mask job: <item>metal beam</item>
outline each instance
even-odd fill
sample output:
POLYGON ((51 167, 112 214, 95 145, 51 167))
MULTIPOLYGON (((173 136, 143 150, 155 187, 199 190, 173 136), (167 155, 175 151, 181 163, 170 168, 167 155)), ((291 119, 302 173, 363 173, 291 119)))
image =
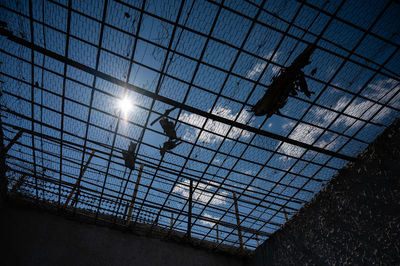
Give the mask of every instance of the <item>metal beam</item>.
POLYGON ((23 131, 21 130, 19 130, 19 131, 14 137, 7 145, 2 151, 2 152, 1 156, 5 156, 5 155, 12 146, 22 135, 23 131))
POLYGON ((129 207, 129 210, 125 225, 128 227, 129 226, 132 215, 134 205, 138 189, 140 182, 141 177, 144 165, 145 164, 141 164, 140 167, 137 180, 136 183, 132 197, 131 203, 129 207))
POLYGON ((188 214, 187 231, 187 236, 190 240, 191 236, 191 229, 192 223, 191 225, 192 209, 192 202, 193 184, 193 180, 190 180, 189 192, 188 203, 188 214))
POLYGON ((237 201, 236 194, 237 193, 233 192, 234 203, 235 207, 235 211, 237 223, 238 237, 239 237, 240 249, 243 249, 243 241, 241 231, 240 220, 238 206, 237 201))
POLYGON ((91 160, 94 155, 95 151, 93 150, 89 157, 87 162, 83 169, 82 169, 78 178, 67 199, 64 205, 64 207, 65 209, 68 205, 76 189, 78 189, 80 187, 80 183, 83 176, 91 160))
POLYGON ((355 158, 353 157, 327 150, 292 139, 257 128, 256 128, 209 113, 204 111, 157 94, 116 78, 75 61, 31 43, 19 37, 13 35, 11 36, 7 36, 10 40, 24 46, 69 65, 77 68, 81 70, 120 86, 124 87, 141 94, 154 99, 187 111, 216 121, 242 129, 250 132, 268 137, 280 141, 328 155, 349 161, 355 161, 355 158))

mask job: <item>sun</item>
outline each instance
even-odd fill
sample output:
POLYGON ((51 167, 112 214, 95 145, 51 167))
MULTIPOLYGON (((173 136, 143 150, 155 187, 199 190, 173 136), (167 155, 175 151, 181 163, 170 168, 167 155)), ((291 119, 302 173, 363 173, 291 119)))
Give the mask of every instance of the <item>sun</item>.
POLYGON ((129 112, 133 109, 134 104, 132 100, 126 97, 122 98, 124 99, 119 99, 118 102, 118 108, 122 113, 125 117, 127 116, 129 112))

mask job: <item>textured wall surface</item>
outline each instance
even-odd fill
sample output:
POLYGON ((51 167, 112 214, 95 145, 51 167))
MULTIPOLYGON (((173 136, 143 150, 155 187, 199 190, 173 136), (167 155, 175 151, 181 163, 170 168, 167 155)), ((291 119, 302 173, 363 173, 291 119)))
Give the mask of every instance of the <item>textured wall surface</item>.
POLYGON ((245 264, 238 258, 215 253, 185 245, 171 242, 166 242, 156 239, 148 238, 118 231, 103 227, 73 221, 41 211, 21 208, 7 208, 2 210, 1 220, 0 224, 2 229, 1 234, 2 243, 7 245, 1 248, 0 265, 175 265, 228 265, 233 266, 245 264))
POLYGON ((398 120, 381 135, 360 155, 358 160, 339 171, 338 175, 308 204, 280 230, 276 232, 273 236, 257 249, 251 265, 374 265, 400 265, 400 121, 398 120))

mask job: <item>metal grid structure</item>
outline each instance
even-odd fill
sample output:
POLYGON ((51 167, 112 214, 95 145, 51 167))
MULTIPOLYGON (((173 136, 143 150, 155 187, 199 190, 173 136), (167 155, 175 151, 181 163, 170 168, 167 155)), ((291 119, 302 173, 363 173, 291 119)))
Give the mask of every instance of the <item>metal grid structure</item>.
POLYGON ((103 218, 110 224, 148 224, 147 231, 164 230, 167 236, 173 232, 204 241, 253 250, 286 222, 326 184, 338 170, 348 163, 398 116, 400 108, 399 84, 400 44, 399 4, 394 1, 276 1, 266 0, 226 1, 209 0, 121 1, 26 0, 0 2, 1 20, 7 23, 8 36, 1 36, 1 90, 2 126, 6 145, 10 148, 6 157, 10 193, 18 193, 39 203, 46 202, 75 213, 84 211, 96 222, 103 218), (308 85, 315 94, 310 98, 292 95, 280 114, 269 118, 252 116, 249 110, 263 94, 281 67, 286 66, 311 43, 315 43, 317 48, 305 70, 308 85), (176 107, 168 117, 174 121, 183 144, 160 157, 159 147, 166 139, 160 126, 151 122, 172 107, 176 107), (135 171, 125 168, 121 152, 127 148, 131 140, 138 143, 135 171), (115 107, 124 96, 133 102, 133 109, 127 113, 115 107), (317 74, 309 74, 316 67, 317 74))

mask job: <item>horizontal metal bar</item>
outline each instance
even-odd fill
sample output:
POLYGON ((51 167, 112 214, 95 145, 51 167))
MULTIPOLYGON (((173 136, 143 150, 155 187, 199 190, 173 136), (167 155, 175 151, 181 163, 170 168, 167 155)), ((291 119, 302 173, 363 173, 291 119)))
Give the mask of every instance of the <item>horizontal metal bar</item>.
POLYGON ((136 92, 154 99, 199 115, 216 121, 242 129, 253 133, 261 135, 284 142, 307 149, 349 161, 355 161, 356 158, 342 154, 327 150, 298 141, 269 132, 230 120, 198 109, 178 102, 166 97, 157 94, 123 81, 75 61, 38 46, 13 35, 11 36, 7 36, 10 40, 62 62, 77 68, 81 70, 120 86, 127 88, 136 92))

